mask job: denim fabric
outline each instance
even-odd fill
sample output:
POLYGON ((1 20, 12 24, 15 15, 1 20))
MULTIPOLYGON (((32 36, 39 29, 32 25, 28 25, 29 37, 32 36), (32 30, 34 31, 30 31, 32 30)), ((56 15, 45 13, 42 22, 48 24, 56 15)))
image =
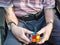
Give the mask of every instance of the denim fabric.
MULTIPOLYGON (((28 29, 32 31, 38 32, 36 31, 38 31, 45 26, 46 26, 45 17, 46 16, 42 16, 40 19, 34 20, 23 22, 23 21, 19 19, 19 23, 18 26, 28 29)), ((60 21, 55 15, 55 20, 53 29, 49 40, 43 44, 41 45, 60 45, 60 21)), ((12 33, 11 31, 8 31, 8 34, 6 39, 4 45, 24 45, 22 43, 18 41, 12 33)), ((29 44, 32 45, 38 45, 36 44, 29 44)))

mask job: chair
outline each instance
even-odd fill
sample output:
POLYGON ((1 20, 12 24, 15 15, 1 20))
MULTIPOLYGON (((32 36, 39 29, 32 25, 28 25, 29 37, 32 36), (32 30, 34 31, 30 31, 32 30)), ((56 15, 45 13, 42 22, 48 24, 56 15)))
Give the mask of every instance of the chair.
POLYGON ((60 20, 60 0, 55 0, 56 2, 56 8, 57 14, 60 20))
POLYGON ((0 7, 0 45, 3 45, 5 33, 5 12, 4 8, 0 7))

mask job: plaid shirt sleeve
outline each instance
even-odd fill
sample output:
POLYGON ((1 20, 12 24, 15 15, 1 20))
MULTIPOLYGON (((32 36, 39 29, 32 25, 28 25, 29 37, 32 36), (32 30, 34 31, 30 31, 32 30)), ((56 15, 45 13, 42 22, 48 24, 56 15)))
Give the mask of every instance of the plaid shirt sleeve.
POLYGON ((11 6, 12 7, 13 6, 12 1, 13 0, 0 0, 0 7, 10 7, 11 6))
POLYGON ((55 0, 44 0, 43 5, 44 9, 50 8, 54 8, 55 6, 55 0))

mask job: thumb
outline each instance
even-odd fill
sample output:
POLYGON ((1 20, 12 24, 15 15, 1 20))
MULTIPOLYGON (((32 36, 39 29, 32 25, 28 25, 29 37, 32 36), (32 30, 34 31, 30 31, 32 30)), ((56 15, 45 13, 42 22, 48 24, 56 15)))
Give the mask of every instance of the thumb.
POLYGON ((31 34, 32 34, 32 31, 28 30, 25 30, 26 33, 31 34))
POLYGON ((41 34, 45 32, 45 29, 44 28, 42 29, 41 30, 37 32, 37 34, 41 34))

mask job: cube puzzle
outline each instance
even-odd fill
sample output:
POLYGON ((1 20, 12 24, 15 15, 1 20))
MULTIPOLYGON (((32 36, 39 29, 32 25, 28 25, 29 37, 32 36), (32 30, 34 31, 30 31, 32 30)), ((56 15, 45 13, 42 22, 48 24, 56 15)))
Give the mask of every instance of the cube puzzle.
POLYGON ((32 38, 32 42, 36 42, 34 43, 40 42, 40 34, 38 34, 32 33, 32 37, 30 38, 32 38))

